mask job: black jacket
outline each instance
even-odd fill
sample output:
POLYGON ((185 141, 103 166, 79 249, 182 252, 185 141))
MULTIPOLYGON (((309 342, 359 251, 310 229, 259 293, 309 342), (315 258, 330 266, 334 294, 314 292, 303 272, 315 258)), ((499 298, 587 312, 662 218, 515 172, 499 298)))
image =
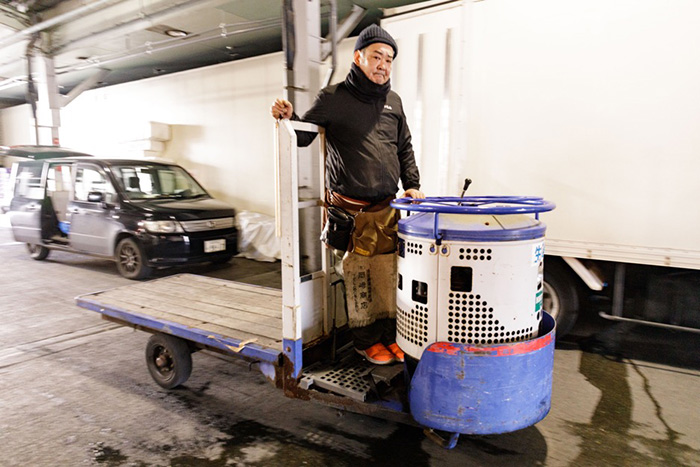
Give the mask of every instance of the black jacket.
MULTIPOLYGON (((420 187, 419 172, 416 165, 409 131, 400 97, 386 86, 386 92, 376 92, 380 87, 368 80, 360 70, 354 67, 349 76, 344 82, 324 88, 319 94, 311 108, 301 119, 325 128, 327 158, 326 163, 326 188, 352 198, 373 202, 396 196, 400 179, 404 190, 420 187)), ((298 146, 308 146, 315 137, 314 133, 298 132, 298 146)))

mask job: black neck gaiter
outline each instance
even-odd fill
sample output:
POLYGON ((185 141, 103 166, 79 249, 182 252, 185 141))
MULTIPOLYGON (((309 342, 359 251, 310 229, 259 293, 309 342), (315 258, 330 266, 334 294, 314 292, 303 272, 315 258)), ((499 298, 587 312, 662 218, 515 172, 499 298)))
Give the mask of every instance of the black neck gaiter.
POLYGON ((356 64, 352 63, 350 71, 346 78, 345 83, 352 95, 363 102, 370 103, 379 100, 385 100, 391 88, 389 79, 385 84, 381 85, 372 82, 356 64))

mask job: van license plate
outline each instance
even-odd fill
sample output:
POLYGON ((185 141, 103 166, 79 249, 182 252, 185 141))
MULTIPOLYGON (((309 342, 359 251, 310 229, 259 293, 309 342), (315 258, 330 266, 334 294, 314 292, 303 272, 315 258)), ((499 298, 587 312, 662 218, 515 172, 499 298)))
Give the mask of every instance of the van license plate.
POLYGON ((210 253, 214 252, 223 251, 226 249, 226 243, 225 239, 218 239, 214 240, 208 240, 204 241, 204 253, 210 253))

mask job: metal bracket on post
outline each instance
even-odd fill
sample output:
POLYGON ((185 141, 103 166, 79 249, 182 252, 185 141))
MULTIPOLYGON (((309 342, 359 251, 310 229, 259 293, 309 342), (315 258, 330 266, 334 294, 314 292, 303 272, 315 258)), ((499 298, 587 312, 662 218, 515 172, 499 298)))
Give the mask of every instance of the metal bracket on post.
POLYGON ((341 40, 347 38, 352 31, 360 22, 366 13, 365 9, 356 5, 353 5, 351 12, 343 21, 339 26, 337 20, 337 5, 336 0, 330 0, 331 12, 329 23, 329 34, 321 47, 321 59, 325 61, 330 55, 331 59, 331 64, 324 82, 323 87, 330 85, 337 66, 337 46, 341 40))
POLYGON ((62 94, 61 107, 65 107, 76 98, 85 91, 91 89, 101 82, 104 77, 109 74, 111 70, 100 68, 97 72, 80 83, 65 95, 62 94))
POLYGON ((36 144, 59 146, 60 111, 84 91, 92 88, 108 74, 110 70, 100 69, 93 75, 75 87, 65 96, 59 93, 55 71, 53 57, 45 55, 41 52, 35 53, 37 49, 32 41, 27 51, 29 90, 29 99, 32 106, 36 138, 36 144))
MULTIPOLYGON (((339 42, 348 37, 353 30, 357 27, 366 14, 367 10, 357 5, 353 4, 350 14, 341 22, 337 24, 335 33, 336 47, 339 42)), ((332 52, 334 53, 332 40, 333 38, 332 30, 329 30, 329 36, 326 37, 326 41, 322 44, 321 55, 322 60, 326 60, 332 52)), ((334 1, 330 4, 333 5, 334 1)))

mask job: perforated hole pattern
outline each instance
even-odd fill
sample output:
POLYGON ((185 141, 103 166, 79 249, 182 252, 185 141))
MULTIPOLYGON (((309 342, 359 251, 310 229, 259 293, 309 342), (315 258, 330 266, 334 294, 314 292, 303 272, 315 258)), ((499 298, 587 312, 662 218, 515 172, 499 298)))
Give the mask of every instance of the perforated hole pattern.
MULTIPOLYGON (((474 344, 497 344, 523 341, 532 337, 535 330, 534 326, 517 330, 507 330, 494 316, 494 310, 478 294, 450 292, 448 302, 448 340, 453 343, 474 344)), ((427 343, 428 329, 428 311, 426 307, 415 303, 414 308, 408 311, 398 308, 397 319, 397 331, 404 338, 415 345, 422 347, 427 343)), ((492 261, 492 248, 459 248, 459 260, 464 261, 492 261)), ((423 255, 423 244, 414 242, 406 242, 406 253, 419 255, 423 255)))
POLYGON ((369 384, 362 376, 359 371, 353 368, 343 367, 330 371, 321 377, 321 379, 335 385, 352 390, 360 392, 366 392, 369 388, 369 384))
POLYGON ((529 338, 535 327, 506 331, 504 326, 494 316, 494 310, 477 294, 458 293, 450 292, 448 302, 448 338, 450 342, 456 343, 479 344, 495 344, 517 342, 529 338))
POLYGON ((419 255, 419 256, 423 254, 423 244, 419 243, 411 242, 406 242, 406 245, 405 250, 407 254, 414 254, 419 255))
POLYGON ((428 314, 427 307, 422 305, 416 304, 414 308, 408 311, 408 312, 399 307, 397 310, 397 332, 404 338, 411 343, 420 347, 424 346, 428 339, 428 314))
POLYGON ((491 261, 492 257, 491 255, 492 251, 491 249, 477 248, 459 248, 459 260, 476 261, 491 261))

